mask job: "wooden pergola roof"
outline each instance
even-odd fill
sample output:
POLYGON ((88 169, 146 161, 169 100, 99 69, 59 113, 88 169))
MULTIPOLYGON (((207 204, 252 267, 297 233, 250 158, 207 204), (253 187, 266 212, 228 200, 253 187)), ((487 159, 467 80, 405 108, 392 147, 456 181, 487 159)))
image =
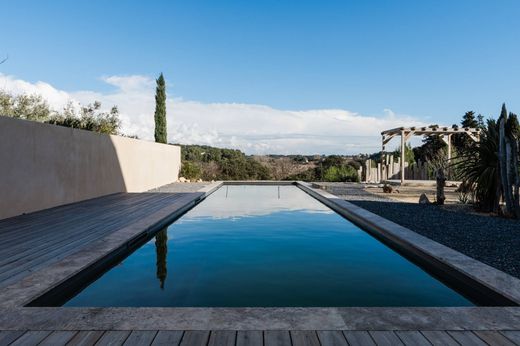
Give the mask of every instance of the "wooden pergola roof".
POLYGON ((466 127, 442 126, 430 125, 432 126, 420 127, 400 127, 387 130, 380 132, 383 137, 383 145, 387 144, 390 140, 396 136, 402 135, 404 134, 406 140, 408 139, 413 135, 438 135, 442 137, 454 134, 466 134, 475 141, 479 141, 481 129, 466 127))
POLYGON ((382 151, 385 151, 385 145, 392 139, 397 136, 401 136, 401 156, 400 160, 401 168, 401 183, 404 183, 405 155, 405 148, 406 142, 411 136, 434 135, 438 136, 448 145, 448 160, 451 160, 451 138, 453 134, 465 134, 476 142, 479 142, 481 130, 476 128, 452 126, 447 126, 429 125, 431 126, 419 127, 400 127, 387 130, 381 132, 382 138, 382 151))

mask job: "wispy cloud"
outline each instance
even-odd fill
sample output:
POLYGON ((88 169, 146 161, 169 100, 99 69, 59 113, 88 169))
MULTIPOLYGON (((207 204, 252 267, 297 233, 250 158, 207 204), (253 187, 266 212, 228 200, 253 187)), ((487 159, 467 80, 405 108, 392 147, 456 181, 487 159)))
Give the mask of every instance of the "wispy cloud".
MULTIPOLYGON (((377 151, 380 147, 380 132, 385 129, 401 126, 416 126, 425 125, 419 119, 409 116, 395 114, 392 110, 386 109, 378 116, 369 116, 341 109, 315 109, 299 111, 277 109, 264 105, 233 103, 205 103, 170 97, 167 104, 169 141, 186 144, 203 144, 216 146, 237 148, 249 153, 278 153, 282 154, 295 153, 311 154, 318 153, 356 153, 377 151)), ((69 101, 88 103, 98 100, 107 108, 117 104, 121 113, 122 129, 126 134, 135 134, 144 139, 153 139, 153 120, 155 83, 153 78, 139 75, 123 76, 105 76, 101 80, 115 87, 113 91, 104 93, 89 90, 81 91, 69 91, 59 90, 47 83, 41 82, 32 83, 9 76, 0 74, 0 88, 16 93, 34 93, 41 94, 53 108, 60 109, 69 101)))

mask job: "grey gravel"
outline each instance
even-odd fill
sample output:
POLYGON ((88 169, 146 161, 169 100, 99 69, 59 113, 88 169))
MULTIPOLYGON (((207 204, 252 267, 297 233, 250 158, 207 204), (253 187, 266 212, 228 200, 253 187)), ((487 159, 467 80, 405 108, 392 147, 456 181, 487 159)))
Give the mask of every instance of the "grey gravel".
POLYGON ((472 208, 462 205, 449 205, 441 206, 399 202, 374 195, 367 191, 362 184, 339 184, 325 188, 330 192, 361 207, 410 229, 420 234, 516 277, 520 279, 520 221, 475 213, 472 208))

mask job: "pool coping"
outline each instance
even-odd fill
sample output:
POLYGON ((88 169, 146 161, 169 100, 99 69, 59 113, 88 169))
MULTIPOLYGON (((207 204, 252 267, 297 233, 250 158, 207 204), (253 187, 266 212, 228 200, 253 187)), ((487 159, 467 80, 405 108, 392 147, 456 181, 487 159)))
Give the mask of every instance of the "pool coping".
POLYGON ((0 330, 159 330, 380 330, 518 330, 520 326, 520 307, 447 307, 435 308, 343 307, 316 308, 312 307, 300 308, 296 307, 284 308, 146 308, 85 308, 61 307, 47 308, 26 307, 2 309, 0 316, 0 330))
POLYGON ((520 307, 463 307, 417 308, 413 307, 291 308, 74 308, 54 307, 22 307, 27 303, 40 296, 89 266, 98 259, 109 254, 134 238, 174 219, 223 185, 296 185, 340 214, 358 223, 367 222, 365 226, 395 242, 438 259, 487 286, 492 287, 518 303, 520 295, 520 280, 466 256, 352 204, 322 190, 313 188, 310 183, 287 181, 239 181, 223 182, 219 181, 200 189, 198 195, 180 209, 173 212, 165 208, 127 229, 122 229, 53 265, 33 274, 0 292, 0 330, 40 329, 88 330, 103 329, 145 329, 195 330, 218 329, 222 330, 237 329, 244 330, 293 329, 310 330, 314 329, 345 330, 412 330, 417 329, 440 330, 464 330, 468 329, 493 330, 511 330, 520 328, 520 307))

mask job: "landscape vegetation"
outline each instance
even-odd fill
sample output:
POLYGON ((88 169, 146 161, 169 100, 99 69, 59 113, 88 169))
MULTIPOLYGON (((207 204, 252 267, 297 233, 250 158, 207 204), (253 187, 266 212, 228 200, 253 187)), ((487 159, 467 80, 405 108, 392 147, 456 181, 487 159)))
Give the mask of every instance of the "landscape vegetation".
MULTIPOLYGON (((481 132, 479 143, 472 141, 463 134, 454 135, 452 142, 454 154, 449 163, 446 159, 447 145, 438 135, 424 136, 421 146, 413 147, 408 144, 405 148, 405 159, 410 165, 419 161, 431 163, 430 177, 439 169, 449 170, 453 177, 463 182, 459 188, 462 203, 473 203, 477 210, 512 217, 520 218, 520 204, 519 150, 520 126, 516 115, 508 112, 504 103, 498 121, 491 117, 486 120, 482 115, 469 110, 462 117, 460 125, 453 124, 453 128, 478 128, 481 132), (502 209, 501 200, 505 203, 502 209)), ((381 153, 361 153, 357 155, 246 155, 241 150, 180 143, 182 156, 180 176, 189 181, 236 180, 294 180, 324 182, 360 182, 359 168, 370 158, 374 163, 381 159, 381 153)), ((6 91, 0 91, 0 115, 93 131, 112 135, 135 136, 121 133, 118 108, 114 105, 109 111, 104 111, 100 102, 84 105, 70 103, 62 110, 51 109, 47 102, 40 95, 12 94, 6 91)), ((162 73, 156 81, 155 142, 167 143, 166 126, 166 86, 162 73)), ((397 159, 401 155, 398 148, 391 153, 397 159)))

